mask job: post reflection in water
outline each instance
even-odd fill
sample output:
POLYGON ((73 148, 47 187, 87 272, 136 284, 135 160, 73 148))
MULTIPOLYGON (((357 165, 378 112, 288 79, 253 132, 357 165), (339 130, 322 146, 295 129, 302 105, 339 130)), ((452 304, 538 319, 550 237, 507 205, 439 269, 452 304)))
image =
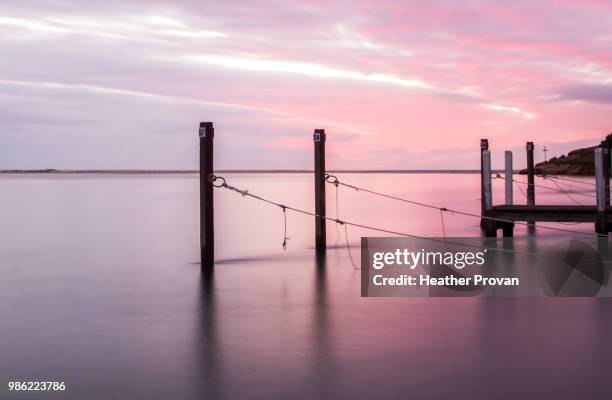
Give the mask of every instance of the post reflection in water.
POLYGON ((194 373, 195 392, 199 395, 194 397, 206 399, 224 399, 224 379, 223 374, 222 345, 219 333, 219 324, 217 318, 217 310, 214 271, 201 271, 199 294, 197 306, 197 331, 195 336, 194 357, 195 362, 194 373))
POLYGON ((312 370, 312 374, 316 382, 314 386, 316 398, 328 398, 331 394, 333 382, 333 357, 331 353, 330 329, 328 296, 327 283, 326 279, 327 275, 327 255, 318 253, 315 257, 314 303, 314 307, 312 316, 313 320, 311 344, 313 357, 312 370))
POLYGON ((311 256, 313 261, 299 268, 287 268, 281 271, 275 262, 270 262, 270 271, 274 272, 265 283, 245 287, 229 284, 236 274, 246 274, 257 280, 258 273, 250 262, 218 265, 215 272, 209 274, 201 273, 200 286, 198 293, 197 316, 194 355, 194 375, 195 397, 216 399, 233 398, 267 398, 278 396, 286 396, 295 399, 327 398, 334 393, 335 383, 330 325, 327 259, 325 255, 311 256), (224 278, 225 282, 219 283, 220 275, 224 278))

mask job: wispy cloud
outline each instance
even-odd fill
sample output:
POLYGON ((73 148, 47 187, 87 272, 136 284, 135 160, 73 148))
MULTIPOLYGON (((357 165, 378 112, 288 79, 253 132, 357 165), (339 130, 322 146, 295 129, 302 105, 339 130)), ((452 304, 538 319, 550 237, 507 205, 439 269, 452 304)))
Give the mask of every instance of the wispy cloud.
POLYGON ((6 80, 0 79, 0 85, 17 86, 24 86, 41 89, 72 90, 84 91, 102 94, 117 95, 135 97, 169 103, 187 103, 218 107, 226 107, 263 111, 272 113, 281 114, 278 110, 270 108, 260 107, 236 103, 208 101, 185 97, 180 97, 154 93, 125 89, 85 84, 41 81, 32 81, 6 80))
MULTIPOLYGON (((139 18, 130 16, 124 17, 100 19, 72 15, 62 16, 51 15, 35 18, 29 18, 9 16, 0 17, 0 28, 20 29, 26 32, 50 34, 55 35, 77 35, 121 39, 133 41, 137 40, 150 41, 169 40, 175 38, 212 39, 226 37, 225 33, 219 31, 196 29, 177 19, 156 15, 150 15, 139 18)), ((13 35, 17 32, 13 31, 13 35)))
POLYGON ((589 84, 587 85, 574 85, 566 87, 560 90, 560 95, 556 98, 563 100, 576 100, 599 103, 612 103, 612 84, 608 85, 595 85, 589 84))
POLYGON ((526 111, 518 107, 499 104, 493 103, 488 104, 482 104, 483 107, 489 110, 500 112, 515 114, 521 115, 524 119, 529 120, 535 118, 536 114, 531 112, 526 111))
POLYGON ((352 70, 342 69, 327 66, 322 64, 253 58, 246 58, 215 55, 189 55, 183 57, 183 60, 203 63, 235 69, 252 71, 286 73, 318 77, 348 79, 362 81, 367 81, 392 84, 407 87, 426 89, 433 88, 430 84, 418 79, 407 79, 380 73, 372 73, 370 74, 352 70))

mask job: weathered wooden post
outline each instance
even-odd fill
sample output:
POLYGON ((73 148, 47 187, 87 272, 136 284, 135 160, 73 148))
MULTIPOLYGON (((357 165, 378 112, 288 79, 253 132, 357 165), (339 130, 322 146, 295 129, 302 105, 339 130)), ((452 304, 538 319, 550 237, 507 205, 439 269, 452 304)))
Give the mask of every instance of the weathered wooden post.
MULTIPOLYGON (((482 177, 483 203, 484 211, 482 215, 487 217, 491 216, 492 204, 491 157, 489 149, 482 152, 482 165, 483 167, 481 173, 482 177)), ((485 237, 496 237, 496 221, 486 218, 481 220, 481 225, 485 232, 485 237)))
MULTIPOLYGON (((481 215, 485 215, 485 205, 484 184, 484 172, 483 153, 489 149, 488 139, 480 139, 480 160, 481 182, 481 215)), ((481 226, 484 230, 484 219, 481 219, 481 226)))
POLYGON ((315 212, 317 216, 315 219, 316 253, 322 253, 326 251, 326 207, 325 174, 325 147, 326 135, 324 129, 315 129, 313 137, 314 142, 315 194, 315 212))
POLYGON ((492 208, 492 193, 491 170, 491 159, 489 150, 485 150, 483 153, 483 173, 484 179, 483 183, 484 195, 484 203, 485 211, 490 211, 492 208))
POLYGON ((605 198, 605 205, 610 207, 610 177, 611 171, 612 155, 611 151, 610 146, 607 140, 601 142, 603 156, 604 174, 605 198))
POLYGON ((604 164, 605 155, 604 157, 604 149, 599 147, 594 149, 595 174, 596 182, 596 199, 597 219, 595 225, 596 233, 603 235, 607 235, 606 210, 605 183, 605 171, 606 167, 604 164))
POLYGON ((201 256, 201 268, 208 272, 212 271, 214 267, 214 218, 213 187, 211 178, 213 174, 213 148, 214 128, 212 122, 201 122, 199 129, 199 146, 200 158, 199 162, 200 184, 200 234, 201 256))
POLYGON ((534 147, 533 142, 527 142, 526 146, 527 154, 527 172, 528 176, 527 199, 527 205, 534 206, 535 204, 535 196, 534 177, 535 173, 534 160, 534 147))
MULTIPOLYGON (((527 173, 528 177, 527 194, 527 206, 535 206, 535 194, 534 177, 535 173, 534 160, 534 146, 533 142, 527 142, 526 146, 527 154, 527 173)), ((535 220, 526 220, 529 225, 528 230, 533 232, 534 230, 535 220)))
POLYGON ((513 205, 513 156, 511 151, 505 151, 505 205, 513 205))
MULTIPOLYGON (((505 151, 505 170, 504 174, 505 182, 505 205, 513 205, 513 155, 511 151, 505 151)), ((512 237, 513 235, 514 223, 508 222, 501 223, 504 237, 512 237)))

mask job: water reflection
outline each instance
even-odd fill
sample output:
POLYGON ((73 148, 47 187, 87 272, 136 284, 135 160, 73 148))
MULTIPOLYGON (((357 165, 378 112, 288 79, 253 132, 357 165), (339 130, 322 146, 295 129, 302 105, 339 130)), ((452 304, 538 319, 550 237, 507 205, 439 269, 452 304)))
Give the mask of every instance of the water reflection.
MULTIPOLYGON (((534 398, 612 398, 607 376, 612 368, 610 299, 406 299, 360 299, 360 274, 351 267, 344 245, 344 229, 328 228, 330 248, 325 259, 314 258, 311 217, 289 216, 290 246, 286 252, 281 251, 282 216, 276 208, 252 202, 227 191, 216 193, 218 225, 219 262, 213 276, 204 276, 189 262, 198 258, 198 177, 80 176, 59 176, 2 178, 4 204, 0 212, 1 263, 0 268, 0 376, 59 377, 69 382, 73 398, 313 399, 318 398, 534 398)), ((478 213, 478 175, 414 175, 353 174, 349 182, 381 191, 393 190, 399 196, 478 213)), ((440 235, 440 214, 368 197, 361 192, 342 190, 339 215, 344 219, 429 236, 440 235)), ((312 178, 307 175, 232 175, 233 183, 306 210, 312 206, 312 178)), ((478 237, 481 231, 474 219, 451 214, 446 219, 448 235, 478 237)), ((565 238, 565 234, 537 229, 538 241, 507 249, 541 251, 542 237, 565 238)), ((513 268, 518 268, 533 255, 508 255, 513 268)), ((542 203, 568 202, 566 198, 542 194, 542 203)), ((350 243, 373 232, 351 229, 350 243)), ((592 234, 591 224, 572 227, 592 234)), ((516 226, 516 237, 525 236, 525 226, 516 226)))
POLYGON ((315 259, 313 294, 314 306, 312 317, 313 321, 311 342, 313 358, 312 369, 312 374, 315 382, 317 383, 313 388, 315 389, 314 398, 331 398, 332 386, 334 382, 332 348, 331 350, 332 343, 330 339, 330 308, 328 302, 327 273, 327 256, 324 254, 316 254, 315 259))
POLYGON ((325 255, 313 255, 310 271, 295 269, 269 277, 270 284, 250 288, 248 294, 228 290, 228 284, 218 285, 219 274, 228 280, 241 269, 241 274, 254 272, 249 261, 236 265, 218 265, 215 272, 201 273, 197 307, 197 319, 194 355, 194 375, 197 397, 214 399, 233 398, 266 398, 281 395, 297 399, 329 398, 334 391, 334 361, 329 298, 328 261, 325 255), (304 312, 299 311, 299 307, 305 307, 304 312), (273 294, 280 288, 280 295, 273 294), (296 289, 297 282, 302 288, 296 289))
POLYGON ((196 333, 196 346, 194 346, 195 366, 194 365, 196 393, 200 394, 197 398, 210 399, 221 399, 225 398, 222 351, 222 343, 219 332, 219 322, 217 318, 218 307, 216 299, 214 271, 201 271, 196 314, 199 318, 196 333))

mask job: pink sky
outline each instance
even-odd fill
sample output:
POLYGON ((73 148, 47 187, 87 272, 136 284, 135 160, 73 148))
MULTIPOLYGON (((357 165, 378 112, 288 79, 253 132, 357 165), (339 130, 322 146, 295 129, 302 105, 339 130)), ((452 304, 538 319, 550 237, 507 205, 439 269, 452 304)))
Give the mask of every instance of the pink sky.
POLYGON ((478 140, 487 136, 495 150, 514 149, 520 162, 527 139, 550 148, 549 155, 561 154, 576 146, 594 144, 612 130, 612 4, 605 1, 464 1, 442 0, 426 2, 345 1, 241 1, 219 2, 181 1, 165 2, 23 1, 0 5, 0 146, 0 168, 195 168, 198 121, 215 121, 218 168, 311 168, 311 130, 324 127, 328 133, 328 165, 332 168, 476 168, 478 164, 478 140))

